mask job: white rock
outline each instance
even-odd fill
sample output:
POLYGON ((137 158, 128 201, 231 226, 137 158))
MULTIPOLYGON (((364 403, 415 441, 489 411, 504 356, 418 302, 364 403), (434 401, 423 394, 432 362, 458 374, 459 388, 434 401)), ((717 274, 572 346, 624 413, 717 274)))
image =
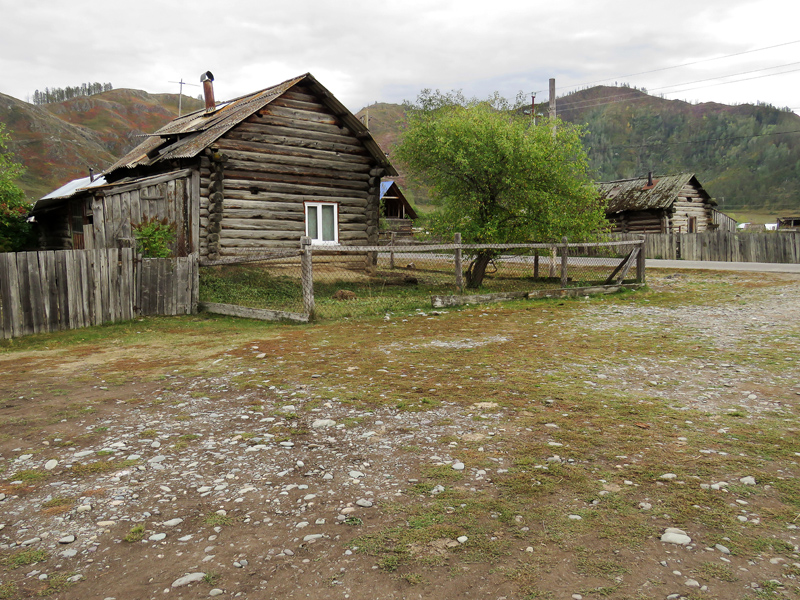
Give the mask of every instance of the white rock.
POLYGON ((362 478, 365 476, 362 472, 354 470, 350 470, 352 471, 349 471, 348 476, 354 479, 362 478))
POLYGON ((373 504, 370 500, 364 499, 360 499, 356 501, 356 505, 363 507, 368 508, 373 506, 373 504))
POLYGON ((58 465, 58 461, 54 459, 51 459, 46 462, 44 466, 45 470, 51 471, 52 470, 58 465))
POLYGON ((571 520, 582 520, 582 517, 579 515, 572 514, 567 517, 571 520))
POLYGON ((180 518, 175 518, 170 520, 169 520, 162 523, 163 526, 170 527, 174 527, 182 523, 184 519, 180 518))
POLYGON ((77 555, 78 551, 74 549, 68 549, 59 553, 59 556, 66 558, 71 558, 77 555))
POLYGON ((459 536, 457 539, 457 540, 459 544, 463 544, 467 542, 468 541, 468 537, 466 536, 459 536))
POLYGON ((699 582, 693 579, 688 579, 685 581, 685 585, 689 587, 697 587, 699 588, 700 586, 699 582))
POLYGON ((303 541, 305 542, 312 541, 323 538, 323 534, 310 534, 305 536, 304 535, 303 541))
POLYGON ((691 542, 691 538, 682 530, 674 528, 667 528, 665 532, 660 539, 662 542, 682 545, 687 545, 691 542))
POLYGON ((191 573, 177 579, 170 585, 174 588, 185 586, 197 582, 202 581, 206 574, 202 572, 194 572, 196 573, 191 573))
POLYGON ((334 427, 336 426, 336 421, 329 419, 317 419, 312 422, 312 429, 318 429, 334 427))
POLYGON ((756 485, 756 480, 751 476, 747 476, 742 478, 741 479, 740 477, 739 482, 745 485, 749 485, 752 486, 756 485))
POLYGON ((168 536, 164 533, 156 533, 158 534, 153 534, 147 539, 150 541, 159 541, 163 540, 168 536))
POLYGON ((74 542, 76 538, 74 535, 68 535, 63 537, 58 540, 58 543, 63 544, 69 544, 74 542))
POLYGON ((672 473, 665 473, 660 476, 659 479, 664 480, 673 480, 677 478, 677 475, 672 473))
POLYGON ((223 589, 215 588, 211 590, 210 589, 209 596, 213 597, 218 596, 223 594, 224 593, 223 589))
POLYGON ((454 463, 453 462, 452 467, 453 469, 458 471, 462 471, 466 468, 465 467, 464 463, 458 461, 454 463))

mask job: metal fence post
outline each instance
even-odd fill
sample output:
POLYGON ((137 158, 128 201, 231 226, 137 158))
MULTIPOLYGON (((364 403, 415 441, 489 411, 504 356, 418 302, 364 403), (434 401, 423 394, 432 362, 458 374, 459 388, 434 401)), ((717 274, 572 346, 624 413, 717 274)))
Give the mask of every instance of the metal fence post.
POLYGON ((394 252, 395 238, 395 232, 390 232, 390 269, 395 269, 395 256, 394 252))
POLYGON ((638 247, 639 251, 636 262, 636 282, 643 284, 646 282, 645 269, 646 262, 645 251, 645 238, 642 239, 638 247))
POLYGON ((303 294, 303 300, 304 308, 310 320, 314 318, 315 310, 315 303, 313 285, 312 253, 311 246, 311 239, 307 236, 301 236, 300 240, 301 256, 301 275, 303 294))
POLYGON ((565 235, 562 239, 563 244, 561 262, 561 287, 566 289, 568 280, 567 270, 568 264, 568 239, 565 235))
POLYGON ((456 246, 455 250, 454 259, 455 267, 454 265, 455 273, 455 277, 456 285, 460 293, 463 293, 464 286, 463 285, 463 269, 462 260, 461 237, 461 233, 454 233, 454 242, 456 246))

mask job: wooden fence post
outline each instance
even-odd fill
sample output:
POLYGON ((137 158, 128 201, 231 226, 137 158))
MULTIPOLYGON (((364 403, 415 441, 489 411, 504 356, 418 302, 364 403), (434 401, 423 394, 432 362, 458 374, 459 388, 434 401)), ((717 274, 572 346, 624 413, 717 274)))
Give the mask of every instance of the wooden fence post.
POLYGON ((395 269, 395 257, 394 253, 395 237, 396 233, 392 231, 390 234, 390 269, 395 269))
POLYGON ((539 278, 539 253, 538 249, 536 249, 534 255, 534 272, 533 276, 535 280, 539 278))
POLYGON ((454 238, 454 242, 456 246, 454 258, 455 279, 457 287, 460 293, 463 293, 464 286, 463 283, 463 269, 462 260, 461 237, 461 233, 455 233, 454 238))
POLYGON ((645 284, 645 266, 646 262, 645 257, 645 239, 644 237, 638 246, 639 250, 636 261, 636 282, 641 284, 645 284))
POLYGON ((569 254, 568 247, 568 239, 565 235, 562 239, 563 245, 561 260, 561 287, 566 289, 568 280, 567 270, 568 266, 568 258, 569 254))
POLYGON ((315 310, 315 304, 313 286, 313 278, 311 240, 309 236, 301 236, 300 240, 301 254, 301 275, 303 294, 303 300, 304 308, 310 320, 314 318, 315 310))

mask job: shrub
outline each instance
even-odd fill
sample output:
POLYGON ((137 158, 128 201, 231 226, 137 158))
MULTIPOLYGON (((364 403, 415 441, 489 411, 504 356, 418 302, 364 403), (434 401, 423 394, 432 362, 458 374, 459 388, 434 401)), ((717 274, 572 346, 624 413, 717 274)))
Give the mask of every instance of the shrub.
POLYGON ((168 258, 172 256, 171 246, 174 242, 177 234, 176 225, 168 222, 166 218, 161 220, 154 217, 149 219, 145 219, 140 223, 136 224, 132 224, 133 234, 137 242, 137 247, 144 257, 151 258, 168 258))

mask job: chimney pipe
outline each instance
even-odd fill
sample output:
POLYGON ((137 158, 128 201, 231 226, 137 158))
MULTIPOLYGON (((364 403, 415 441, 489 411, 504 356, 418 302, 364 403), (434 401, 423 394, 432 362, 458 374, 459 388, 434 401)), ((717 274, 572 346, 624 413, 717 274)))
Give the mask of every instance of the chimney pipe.
POLYGON ((648 187, 652 187, 654 184, 653 179, 653 175, 652 171, 648 171, 648 181, 647 185, 648 187))
POLYGON ((90 182, 93 182, 95 178, 94 175, 94 169, 91 167, 89 167, 89 174, 90 182))
POLYGON ((205 101, 205 109, 206 113, 211 113, 215 111, 215 101, 213 87, 214 76, 209 70, 201 75, 200 80, 203 84, 204 97, 205 101))

